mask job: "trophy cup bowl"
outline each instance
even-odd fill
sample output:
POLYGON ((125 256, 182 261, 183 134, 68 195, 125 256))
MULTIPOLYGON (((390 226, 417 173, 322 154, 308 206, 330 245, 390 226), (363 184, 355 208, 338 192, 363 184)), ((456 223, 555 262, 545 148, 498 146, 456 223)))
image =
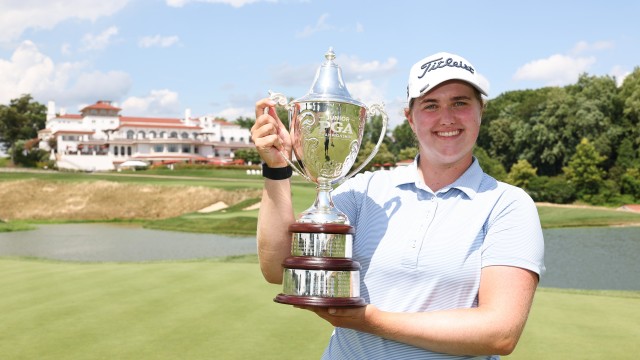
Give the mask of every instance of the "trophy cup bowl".
POLYGON ((381 105, 367 106, 351 97, 345 86, 339 66, 334 62, 335 55, 330 48, 325 61, 318 70, 309 94, 288 104, 285 95, 271 92, 270 97, 288 110, 292 148, 294 160, 289 160, 286 154, 282 154, 292 168, 307 180, 316 184, 317 194, 314 204, 300 215, 294 224, 290 225, 289 230, 292 234, 291 256, 283 262, 283 291, 273 301, 286 304, 328 307, 363 306, 366 302, 360 297, 359 284, 359 263, 351 259, 352 255, 355 229, 350 225, 347 216, 334 206, 331 197, 332 186, 353 176, 369 163, 378 151, 386 132, 388 118, 381 105), (366 123, 375 114, 380 114, 384 122, 378 141, 371 154, 355 170, 351 169, 357 158, 361 145, 366 123))

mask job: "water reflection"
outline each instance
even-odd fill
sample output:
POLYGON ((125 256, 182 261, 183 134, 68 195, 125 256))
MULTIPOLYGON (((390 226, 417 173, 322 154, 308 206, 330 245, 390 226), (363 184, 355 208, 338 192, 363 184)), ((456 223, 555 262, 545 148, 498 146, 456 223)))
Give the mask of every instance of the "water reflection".
POLYGON ((120 262, 207 258, 256 253, 255 237, 230 237, 220 235, 151 230, 138 227, 122 226, 107 224, 62 224, 58 225, 41 225, 35 230, 4 233, 0 233, 0 256, 32 256, 59 260, 80 261, 111 261, 120 262))
POLYGON ((550 287, 588 289, 631 290, 640 290, 640 227, 623 227, 619 228, 591 228, 549 229, 544 231, 545 241, 545 263, 547 270, 541 281, 541 286, 550 287))
MULTIPOLYGON (((112 261, 117 262, 190 259, 218 257, 256 253, 255 237, 230 237, 219 235, 161 231, 107 224, 40 225, 37 230, 22 232, 0 233, 0 256, 30 256, 69 261, 112 261)), ((545 230, 545 260, 547 271, 542 277, 541 286, 548 287, 587 289, 640 290, 640 227, 621 228, 582 228, 545 230)))

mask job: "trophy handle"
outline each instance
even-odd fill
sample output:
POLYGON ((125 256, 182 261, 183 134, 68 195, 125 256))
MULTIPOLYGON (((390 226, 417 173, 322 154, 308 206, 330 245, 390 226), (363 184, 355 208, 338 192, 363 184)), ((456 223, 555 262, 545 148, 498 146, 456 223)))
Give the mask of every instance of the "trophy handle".
MULTIPOLYGON (((269 90, 269 98, 274 101, 279 105, 286 107, 284 108, 289 111, 289 116, 292 116, 290 111, 292 107, 290 103, 287 103, 287 99, 285 95, 281 93, 271 92, 273 91, 269 90)), ((300 167, 289 159, 287 155, 281 149, 279 152, 283 158, 292 169, 297 173, 307 180, 313 183, 313 180, 304 173, 300 167)), ((268 113, 268 108, 265 108, 264 113, 268 113)), ((288 120, 291 121, 291 119, 288 120)))
POLYGON ((386 113, 382 104, 373 104, 367 108, 367 122, 369 122, 375 114, 380 114, 382 117, 382 128, 380 136, 373 150, 369 155, 357 168, 341 179, 336 182, 341 183, 345 181, 353 176, 363 169, 373 158, 377 153, 383 141, 386 134, 388 123, 388 117, 386 113))

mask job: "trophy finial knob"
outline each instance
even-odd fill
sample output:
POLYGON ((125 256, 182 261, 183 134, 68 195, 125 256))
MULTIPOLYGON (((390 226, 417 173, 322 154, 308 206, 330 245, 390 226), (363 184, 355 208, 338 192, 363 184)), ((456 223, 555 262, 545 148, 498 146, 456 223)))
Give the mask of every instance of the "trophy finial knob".
POLYGON ((325 55, 325 58, 330 61, 332 61, 334 60, 336 56, 334 50, 333 52, 333 47, 330 47, 328 51, 325 55))

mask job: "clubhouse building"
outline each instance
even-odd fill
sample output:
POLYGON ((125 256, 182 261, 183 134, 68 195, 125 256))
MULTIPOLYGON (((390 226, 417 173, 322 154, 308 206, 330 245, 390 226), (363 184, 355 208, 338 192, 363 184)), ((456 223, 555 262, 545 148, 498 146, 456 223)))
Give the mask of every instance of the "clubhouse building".
POLYGON ((45 129, 39 131, 40 148, 50 151, 59 169, 83 171, 101 171, 118 170, 122 165, 143 162, 149 165, 158 164, 173 164, 179 162, 225 164, 233 161, 235 151, 252 147, 249 130, 212 116, 191 117, 191 111, 187 109, 183 118, 159 118, 124 116, 120 114, 121 109, 115 106, 109 101, 100 101, 82 109, 79 114, 56 113, 54 102, 49 102, 45 129))

